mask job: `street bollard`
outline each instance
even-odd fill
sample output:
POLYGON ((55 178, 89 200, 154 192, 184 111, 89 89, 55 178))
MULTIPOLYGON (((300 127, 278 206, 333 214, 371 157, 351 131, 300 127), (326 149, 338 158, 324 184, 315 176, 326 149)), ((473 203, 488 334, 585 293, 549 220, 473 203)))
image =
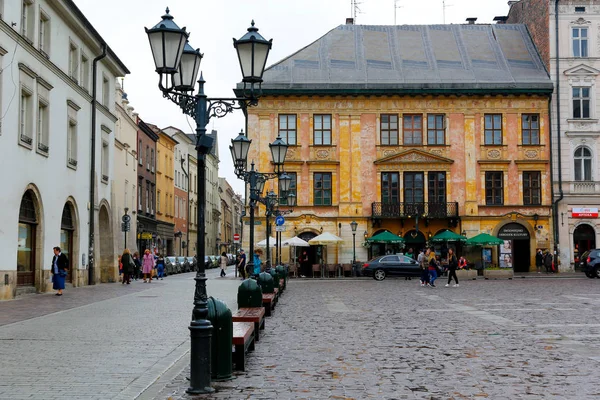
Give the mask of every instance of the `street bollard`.
POLYGON ((281 278, 284 279, 283 287, 282 290, 285 290, 287 285, 287 277, 288 279, 287 271, 286 267, 282 265, 278 265, 276 268, 276 270, 281 278))
POLYGON ((232 379, 232 345, 233 331, 232 314, 225 303, 211 296, 207 301, 208 313, 207 319, 210 321, 213 327, 213 332, 211 340, 211 377, 213 381, 222 381, 232 379))
POLYGON ((281 294, 280 280, 280 276, 276 270, 275 268, 274 268, 269 271, 273 279, 273 284, 274 288, 277 288, 281 294))
POLYGON ((262 291, 262 293, 274 293, 274 283, 273 278, 270 273, 262 272, 258 277, 257 282, 260 287, 261 287, 262 291))
POLYGON ((261 288, 254 279, 245 279, 240 285, 238 289, 237 301, 238 303, 238 309, 243 308, 262 307, 262 292, 261 288))

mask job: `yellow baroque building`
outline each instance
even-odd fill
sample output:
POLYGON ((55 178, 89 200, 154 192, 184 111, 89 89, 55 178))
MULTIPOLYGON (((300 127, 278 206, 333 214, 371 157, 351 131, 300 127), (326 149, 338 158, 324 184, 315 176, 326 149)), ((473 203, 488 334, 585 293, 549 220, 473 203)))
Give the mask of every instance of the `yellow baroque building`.
MULTIPOLYGON (((552 248, 552 211, 549 103, 553 86, 526 29, 520 25, 370 26, 341 25, 303 49, 265 70, 259 106, 248 109, 248 136, 252 141, 249 157, 261 172, 273 171, 268 146, 278 135, 290 145, 284 168, 292 176, 298 204, 286 218, 284 238, 297 235, 306 240, 326 231, 345 239, 340 245, 312 246, 308 249, 311 263, 350 263, 354 257, 362 261, 387 251, 420 251, 434 235, 447 229, 470 238, 484 231, 504 239, 506 245, 492 248, 490 263, 503 267, 513 266, 516 272, 535 270, 535 250, 552 248), (405 249, 387 245, 364 246, 365 239, 386 230, 405 238, 405 249), (356 232, 351 232, 351 221, 359 223, 356 232)), ((264 209, 259 210, 255 232, 256 243, 265 237, 264 209)), ((458 247, 476 265, 481 257, 481 248, 458 247)), ((447 248, 442 245, 435 248, 444 257, 447 248)), ((267 182, 267 189, 276 189, 276 182, 267 182)), ((284 251, 284 262, 292 255, 284 251)))

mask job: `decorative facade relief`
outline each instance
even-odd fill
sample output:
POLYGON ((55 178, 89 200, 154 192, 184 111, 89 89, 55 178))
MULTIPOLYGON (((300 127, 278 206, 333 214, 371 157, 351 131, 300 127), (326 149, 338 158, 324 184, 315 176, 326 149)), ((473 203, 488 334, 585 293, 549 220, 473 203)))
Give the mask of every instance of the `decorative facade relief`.
POLYGON ((498 150, 491 150, 487 152, 487 154, 488 158, 493 159, 499 159, 501 155, 501 152, 498 150))
POLYGON ((319 150, 317 151, 316 152, 316 157, 320 159, 328 159, 330 154, 328 150, 319 150))
POLYGON ((529 159, 536 159, 538 156, 538 151, 534 150, 529 150, 525 152, 525 157, 529 159))

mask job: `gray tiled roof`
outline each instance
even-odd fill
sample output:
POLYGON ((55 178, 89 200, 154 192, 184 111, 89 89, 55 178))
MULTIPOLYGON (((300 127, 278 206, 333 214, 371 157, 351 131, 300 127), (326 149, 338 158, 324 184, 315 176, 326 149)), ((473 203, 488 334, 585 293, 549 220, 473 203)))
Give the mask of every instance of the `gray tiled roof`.
POLYGON ((390 26, 342 25, 332 30, 316 41, 267 69, 264 74, 263 89, 265 93, 326 93, 330 92, 379 93, 470 91, 482 92, 491 91, 523 91, 552 92, 552 83, 539 55, 525 26, 520 24, 492 25, 472 24, 468 25, 412 25, 390 26))

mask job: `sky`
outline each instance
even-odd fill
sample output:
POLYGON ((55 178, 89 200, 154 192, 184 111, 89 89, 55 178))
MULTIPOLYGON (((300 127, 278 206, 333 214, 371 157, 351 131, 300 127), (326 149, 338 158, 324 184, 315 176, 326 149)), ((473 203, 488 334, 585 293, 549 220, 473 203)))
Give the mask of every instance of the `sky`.
MULTIPOLYGON (((232 90, 242 77, 232 39, 243 36, 253 19, 263 37, 273 40, 273 46, 266 65, 274 64, 316 40, 354 15, 351 0, 171 0, 167 1, 147 0, 73 0, 82 12, 130 71, 123 83, 130 104, 144 121, 161 127, 174 126, 188 133, 195 132, 194 120, 184 115, 176 104, 163 98, 158 86, 158 80, 144 27, 150 28, 160 22, 167 6, 176 24, 190 32, 189 43, 195 48, 199 48, 204 55, 200 68, 205 80, 205 93, 210 98, 235 97, 232 90)), ((355 13, 355 23, 363 25, 424 24, 463 24, 468 17, 478 17, 477 23, 492 23, 495 16, 508 15, 508 0, 356 0, 359 11, 355 13)), ((218 130, 219 176, 226 178, 236 192, 243 194, 243 183, 234 175, 232 162, 228 147, 244 126, 244 115, 239 110, 220 119, 212 118, 207 128, 218 130)))

